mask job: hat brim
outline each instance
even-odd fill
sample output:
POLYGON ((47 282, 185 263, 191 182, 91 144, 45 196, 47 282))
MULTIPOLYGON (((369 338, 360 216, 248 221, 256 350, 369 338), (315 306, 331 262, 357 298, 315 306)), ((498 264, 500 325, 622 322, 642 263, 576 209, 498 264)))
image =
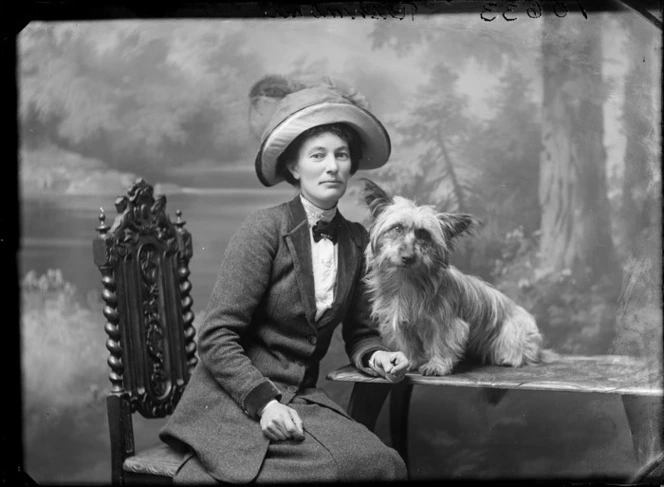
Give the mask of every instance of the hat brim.
POLYGON ((324 102, 304 108, 292 114, 275 127, 264 139, 256 158, 256 173, 262 184, 266 186, 273 186, 284 179, 277 175, 277 159, 293 140, 305 131, 316 126, 334 123, 344 123, 355 129, 362 141, 362 157, 358 162, 358 170, 375 169, 384 165, 389 158, 391 150, 390 138, 386 130, 379 120, 366 110, 349 103, 338 103, 324 102))

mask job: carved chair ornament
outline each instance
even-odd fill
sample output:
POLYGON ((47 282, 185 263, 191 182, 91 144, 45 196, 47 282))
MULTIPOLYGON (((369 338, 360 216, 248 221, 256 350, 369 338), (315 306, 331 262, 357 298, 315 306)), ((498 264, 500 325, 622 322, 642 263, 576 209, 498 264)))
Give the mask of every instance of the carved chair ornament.
POLYGON ((102 207, 93 247, 95 262, 102 274, 105 328, 108 338, 106 345, 110 353, 108 361, 111 371, 109 377, 112 387, 110 393, 120 395, 128 394, 132 412, 138 412, 145 417, 162 417, 172 412, 183 391, 192 370, 197 362, 194 335, 190 274, 188 266, 193 253, 191 235, 184 227, 185 223, 178 209, 174 225, 165 212, 166 200, 164 195, 154 195, 153 186, 139 178, 126 194, 115 200, 115 206, 118 214, 110 228, 105 224, 106 216, 102 207))

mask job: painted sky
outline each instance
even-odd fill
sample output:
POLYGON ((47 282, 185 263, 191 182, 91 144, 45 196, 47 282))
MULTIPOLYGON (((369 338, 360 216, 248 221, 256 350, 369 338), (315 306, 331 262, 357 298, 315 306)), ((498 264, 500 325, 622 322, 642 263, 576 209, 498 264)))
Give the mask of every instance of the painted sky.
MULTIPOLYGON (((481 22, 475 15, 417 17, 414 22, 370 19, 264 19, 129 21, 59 23, 59 35, 67 34, 91 44, 99 55, 116 49, 120 40, 118 33, 130 26, 150 32, 152 36, 171 37, 168 60, 193 79, 200 76, 203 39, 210 35, 241 36, 237 54, 256 60, 262 73, 289 73, 299 70, 310 76, 333 76, 358 86, 370 100, 374 111, 390 130, 392 121, 400 119, 420 85, 426 82, 429 64, 442 61, 453 67, 459 76, 454 89, 468 97, 467 109, 475 119, 487 119, 493 114, 491 101, 505 64, 495 46, 507 46, 511 60, 531 81, 531 98, 541 100, 542 86, 538 56, 542 34, 542 19, 527 19, 518 24, 481 22), (390 45, 375 48, 371 36, 379 22, 391 22, 386 26, 398 35, 412 35, 414 25, 422 36, 434 33, 448 41, 443 49, 423 41, 404 53, 390 45), (496 63, 475 61, 476 53, 493 45, 496 63), (462 39, 470 31, 478 41, 470 45, 462 39), (454 42, 459 39, 458 53, 454 53, 454 42)), ((109 161, 92 158, 61 147, 55 152, 64 157, 56 158, 43 154, 23 153, 21 168, 23 195, 35 196, 43 189, 43 181, 57 179, 56 166, 69 177, 70 184, 50 186, 57 192, 68 194, 121 191, 129 180, 147 170, 139 164, 130 171, 109 166, 109 161), (77 166, 73 159, 81 159, 77 166), (41 184, 33 184, 38 177, 41 184)), ((257 141, 249 140, 242 158, 226 158, 223 146, 216 156, 201 160, 183 160, 180 164, 165 165, 157 172, 146 172, 150 178, 173 192, 182 186, 194 192, 198 188, 252 188, 257 190, 261 188, 253 173, 252 146, 257 141)), ((623 45, 626 40, 615 21, 605 18, 602 22, 604 45, 603 75, 614 83, 605 104, 605 141, 609 167, 620 166, 625 143, 621 128, 622 84, 627 65, 623 45)), ((257 80, 236 71, 225 82, 248 88, 257 80)), ((235 125, 239 134, 248 132, 245 116, 240 116, 235 125)), ((127 79, 137 73, 127 73, 119 79, 127 79)), ((588 28, 598 28, 597 19, 590 19, 595 23, 588 28)), ((224 70, 224 59, 219 59, 220 70, 224 70)), ((26 31, 35 28, 37 23, 26 26, 26 31)), ((657 53, 653 53, 652 60, 658 61, 657 53)), ((193 85, 186 88, 194 91, 198 88, 193 85)), ((23 81, 19 77, 19 91, 23 81)), ((653 80, 653 88, 660 85, 653 80)))

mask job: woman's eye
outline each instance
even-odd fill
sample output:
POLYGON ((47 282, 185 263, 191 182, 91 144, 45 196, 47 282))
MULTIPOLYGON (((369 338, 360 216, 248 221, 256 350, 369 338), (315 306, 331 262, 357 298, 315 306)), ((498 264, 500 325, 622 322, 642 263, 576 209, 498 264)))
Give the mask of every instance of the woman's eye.
POLYGON ((344 152, 341 152, 336 154, 337 159, 346 160, 350 157, 348 153, 344 152))
POLYGON ((416 229, 414 233, 415 233, 415 237, 419 239, 426 240, 430 239, 431 235, 430 235, 429 231, 428 231, 424 229, 416 229))
POLYGON ((311 157, 316 160, 320 160, 324 158, 324 154, 320 152, 319 152, 312 154, 311 157))

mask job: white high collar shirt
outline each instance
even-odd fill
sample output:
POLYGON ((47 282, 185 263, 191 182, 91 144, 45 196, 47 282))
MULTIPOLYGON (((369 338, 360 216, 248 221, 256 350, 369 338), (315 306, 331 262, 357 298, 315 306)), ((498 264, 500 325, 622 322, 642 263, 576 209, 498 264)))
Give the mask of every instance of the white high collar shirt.
POLYGON ((319 220, 330 221, 336 216, 337 208, 335 207, 329 210, 325 210, 318 207, 301 195, 300 198, 306 213, 309 226, 309 230, 312 253, 312 262, 315 294, 316 310, 315 320, 318 321, 325 311, 331 307, 334 299, 334 290, 336 282, 338 255, 338 245, 325 238, 320 239, 317 243, 314 241, 312 228, 319 220))

